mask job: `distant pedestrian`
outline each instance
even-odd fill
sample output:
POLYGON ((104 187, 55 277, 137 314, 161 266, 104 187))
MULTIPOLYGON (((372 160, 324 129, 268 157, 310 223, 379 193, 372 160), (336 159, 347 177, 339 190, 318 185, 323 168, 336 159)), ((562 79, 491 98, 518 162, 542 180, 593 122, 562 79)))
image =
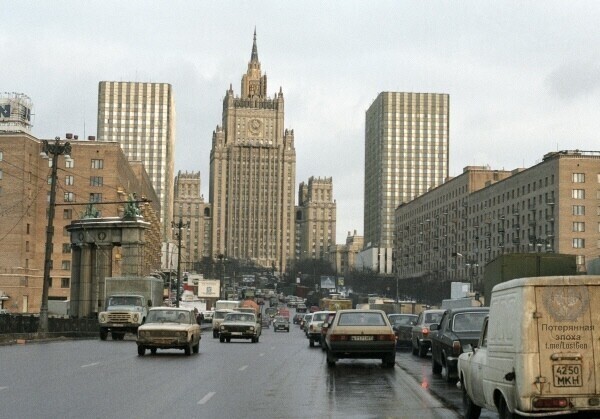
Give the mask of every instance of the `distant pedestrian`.
POLYGON ((196 316, 196 320, 199 325, 201 325, 202 324, 204 320, 204 316, 202 312, 199 312, 196 316))

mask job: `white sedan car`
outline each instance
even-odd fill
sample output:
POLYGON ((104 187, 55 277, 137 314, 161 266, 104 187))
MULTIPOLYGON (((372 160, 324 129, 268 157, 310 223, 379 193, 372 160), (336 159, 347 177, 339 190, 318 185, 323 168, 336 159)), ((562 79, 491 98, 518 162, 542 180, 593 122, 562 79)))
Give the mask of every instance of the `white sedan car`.
POLYGON ((156 307, 150 309, 145 322, 138 329, 136 341, 138 349, 138 356, 144 356, 146 349, 150 350, 152 354, 156 353, 157 349, 183 349, 186 355, 199 352, 199 345, 201 337, 201 330, 197 322, 193 311, 186 308, 164 307, 156 307))

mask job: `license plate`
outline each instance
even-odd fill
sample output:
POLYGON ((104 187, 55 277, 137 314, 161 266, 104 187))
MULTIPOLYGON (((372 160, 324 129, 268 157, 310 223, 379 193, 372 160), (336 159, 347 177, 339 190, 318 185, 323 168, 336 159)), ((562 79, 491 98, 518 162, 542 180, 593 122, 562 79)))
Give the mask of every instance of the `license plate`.
POLYGON ((351 336, 351 340, 354 341, 371 341, 373 340, 373 336, 351 336))
POLYGON ((554 387, 580 387, 583 385, 582 378, 582 368, 580 364, 562 364, 558 365, 553 365, 553 369, 554 387))

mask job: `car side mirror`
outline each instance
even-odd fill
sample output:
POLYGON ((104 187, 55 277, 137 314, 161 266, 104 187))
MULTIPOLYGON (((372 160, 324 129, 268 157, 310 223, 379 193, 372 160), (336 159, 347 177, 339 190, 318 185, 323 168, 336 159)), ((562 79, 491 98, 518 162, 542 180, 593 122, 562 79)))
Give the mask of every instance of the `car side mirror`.
POLYGON ((439 330, 439 324, 435 323, 434 323, 429 326, 429 328, 432 332, 433 331, 439 330))
POLYGON ((322 325, 323 328, 327 328, 329 327, 329 323, 326 322, 325 321, 322 325))
POLYGON ((474 352, 475 348, 470 344, 465 344, 463 347, 463 352, 474 352))

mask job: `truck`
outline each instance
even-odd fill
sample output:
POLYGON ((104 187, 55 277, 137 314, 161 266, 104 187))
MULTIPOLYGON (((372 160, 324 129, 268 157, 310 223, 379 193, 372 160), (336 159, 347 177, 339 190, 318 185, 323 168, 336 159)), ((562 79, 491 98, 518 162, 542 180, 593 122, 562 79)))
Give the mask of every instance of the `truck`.
POLYGON ((598 320, 600 316, 600 276, 596 275, 563 276, 520 278, 498 284, 492 289, 489 313, 482 326, 478 342, 474 348, 467 348, 458 358, 459 387, 463 390, 464 418, 478 418, 482 408, 498 411, 501 417, 545 417, 570 414, 592 414, 595 418, 600 412, 600 349, 598 343, 598 320))
POLYGON ((215 310, 224 309, 230 309, 234 310, 238 308, 240 304, 240 300, 217 300, 215 304, 215 310))
POLYGON ((319 306, 322 311, 335 311, 343 309, 352 309, 352 300, 348 299, 336 298, 321 298, 319 306))
POLYGON ((104 294, 105 300, 104 309, 98 315, 100 340, 106 340, 110 331, 112 340, 122 340, 126 333, 137 333, 137 329, 145 320, 150 307, 162 305, 164 284, 162 279, 151 277, 106 277, 104 283, 104 294))
POLYGON ((545 253, 514 253, 500 255, 486 264, 484 268, 483 280, 484 294, 484 304, 489 305, 492 290, 494 286, 502 282, 517 278, 568 275, 578 275, 577 271, 576 256, 571 254, 545 253))

